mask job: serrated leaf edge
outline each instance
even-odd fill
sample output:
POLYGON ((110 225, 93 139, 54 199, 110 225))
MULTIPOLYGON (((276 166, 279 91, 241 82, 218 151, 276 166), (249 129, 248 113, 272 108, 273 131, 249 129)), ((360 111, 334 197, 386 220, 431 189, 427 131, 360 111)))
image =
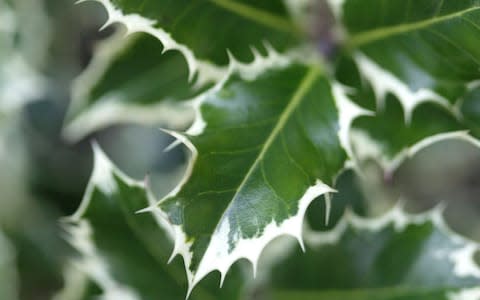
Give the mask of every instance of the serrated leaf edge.
MULTIPOLYGON (((117 188, 114 177, 117 176, 126 184, 133 187, 140 187, 146 191, 149 205, 153 205, 156 201, 150 188, 146 181, 138 181, 131 178, 119 170, 108 158, 97 143, 93 141, 92 145, 94 156, 94 167, 83 198, 78 208, 73 215, 62 219, 63 226, 66 232, 65 239, 75 248, 81 253, 81 257, 72 261, 72 265, 86 274, 102 289, 103 293, 102 298, 108 300, 124 299, 127 300, 140 300, 141 298, 136 291, 118 282, 110 275, 108 265, 98 253, 95 244, 92 239, 93 230, 89 221, 82 218, 88 208, 91 201, 94 188, 98 188, 107 195, 113 193, 117 188)), ((165 222, 165 216, 159 216, 157 212, 153 212, 152 215, 158 225, 160 230, 164 230, 167 235, 172 239, 173 233, 165 222)))
POLYGON ((411 121, 413 110, 421 104, 427 102, 437 103, 453 112, 453 107, 448 100, 429 89, 423 88, 413 92, 409 87, 393 74, 381 67, 361 52, 356 52, 354 56, 355 61, 359 69, 361 76, 371 84, 376 97, 377 110, 384 110, 385 100, 388 93, 391 93, 396 96, 403 108, 405 120, 408 125, 411 121))
POLYGON ((410 146, 403 149, 392 158, 387 157, 383 153, 382 146, 368 134, 365 130, 353 129, 350 136, 353 145, 355 158, 356 161, 364 161, 368 159, 372 159, 379 163, 385 172, 391 174, 406 160, 414 156, 423 150, 437 143, 448 141, 460 141, 468 143, 480 149, 480 141, 474 137, 466 130, 449 132, 436 134, 425 138, 410 146))

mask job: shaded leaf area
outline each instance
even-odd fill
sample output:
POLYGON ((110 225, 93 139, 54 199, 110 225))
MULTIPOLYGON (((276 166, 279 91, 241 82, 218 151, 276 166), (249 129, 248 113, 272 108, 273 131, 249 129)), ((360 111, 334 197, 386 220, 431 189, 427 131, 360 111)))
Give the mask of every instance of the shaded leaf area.
MULTIPOLYGON (((72 261, 76 267, 87 274, 91 281, 102 290, 102 295, 122 299, 152 299, 160 297, 164 299, 184 299, 187 287, 183 263, 177 259, 170 264, 166 264, 173 247, 169 234, 164 229, 154 215, 148 213, 136 214, 137 211, 151 205, 151 196, 142 182, 133 181, 115 169, 99 148, 95 148, 95 169, 85 197, 79 210, 66 224, 69 240, 79 252, 79 257, 72 261)), ((221 290, 218 286, 218 276, 211 275, 197 287, 190 297, 192 299, 238 299, 242 291, 242 279, 238 268, 233 268, 229 274, 229 279, 221 290)))
POLYGON ((475 137, 480 138, 480 87, 473 87, 461 100, 460 111, 463 117, 463 119, 468 126, 472 133, 475 137))
POLYGON ((195 0, 165 1, 147 0, 140 3, 132 0, 111 0, 115 7, 119 9, 125 14, 138 14, 156 22, 154 26, 161 28, 171 35, 176 42, 185 45, 193 51, 198 58, 218 64, 224 65, 228 63, 227 49, 240 60, 247 61, 253 58, 250 46, 264 51, 264 42, 268 42, 280 51, 297 43, 300 34, 296 26, 290 18, 283 1, 265 1, 243 0, 239 1, 223 0, 195 0))
POLYGON ((15 255, 13 247, 1 231, 0 232, 0 299, 11 299, 13 300, 18 298, 17 283, 17 278, 15 262, 15 255))
POLYGON ((434 211, 432 215, 408 216, 397 208, 379 219, 363 219, 347 213, 334 230, 327 232, 306 232, 306 252, 295 249, 290 256, 273 268, 271 272, 272 279, 271 283, 272 299, 338 299, 386 299, 448 299, 449 293, 455 293, 463 289, 475 288, 480 284, 479 267, 474 263, 473 256, 467 249, 478 249, 478 244, 464 239, 452 233, 445 228, 438 211, 434 211), (465 273, 462 269, 477 270, 465 273), (291 274, 302 274, 302 276, 291 276, 291 274))
POLYGON ((326 202, 321 199, 317 199, 309 206, 306 217, 309 227, 315 230, 330 230, 334 228, 342 218, 347 210, 349 210, 360 216, 366 216, 367 212, 367 202, 360 187, 360 182, 358 177, 352 169, 346 169, 340 174, 335 183, 335 188, 338 192, 331 194, 331 209, 328 218, 328 222, 326 222, 326 215, 328 212, 326 206, 326 202))
POLYGON ((163 48, 156 38, 146 34, 138 33, 124 37, 122 33, 118 33, 100 44, 91 63, 76 81, 73 91, 73 100, 67 119, 67 125, 65 129, 67 136, 77 138, 105 126, 120 122, 134 122, 144 124, 156 124, 161 123, 175 128, 188 126, 194 115, 182 100, 190 100, 207 88, 210 84, 196 85, 188 77, 188 66, 182 54, 177 51, 171 51, 163 52, 163 48))
MULTIPOLYGON (((436 0, 405 1, 401 0, 388 1, 374 0, 365 1, 360 0, 348 0, 343 3, 341 20, 349 34, 347 41, 348 48, 360 51, 373 61, 382 69, 395 76, 413 92, 429 90, 433 92, 444 100, 452 104, 467 91, 466 84, 479 78, 480 73, 479 69, 480 51, 478 45, 480 41, 480 8, 477 1, 471 0, 448 1, 436 0), (378 12, 372 15, 370 10, 373 6, 378 12)), ((427 99, 432 95, 426 95, 427 99)))
POLYGON ((343 167, 346 156, 340 144, 337 134, 339 127, 338 114, 330 83, 315 66, 308 68, 304 66, 294 65, 284 69, 268 71, 254 81, 246 81, 233 76, 219 92, 208 95, 200 108, 205 127, 199 135, 185 134, 196 150, 193 161, 193 168, 188 180, 177 193, 161 202, 159 207, 168 214, 171 223, 181 226, 191 244, 192 258, 190 269, 193 273, 205 268, 228 267, 228 262, 248 254, 254 265, 262 247, 252 244, 248 253, 238 252, 231 256, 240 242, 247 239, 252 243, 265 236, 264 230, 269 224, 271 231, 266 238, 272 238, 287 231, 299 236, 304 212, 311 200, 329 190, 324 184, 332 185, 336 175, 343 167), (280 228, 287 219, 296 221, 288 228, 280 228))
POLYGON ((357 300, 445 300, 450 299, 445 295, 452 290, 447 289, 429 290, 413 290, 397 288, 381 289, 346 291, 308 291, 304 292, 300 291, 278 291, 273 294, 272 299, 281 300, 293 300, 297 299, 308 300, 327 300, 334 299, 357 300))
POLYGON ((58 291, 52 298, 52 300, 82 300, 97 299, 102 296, 102 291, 84 272, 80 270, 72 264, 69 264, 64 272, 64 283, 63 288, 58 291))

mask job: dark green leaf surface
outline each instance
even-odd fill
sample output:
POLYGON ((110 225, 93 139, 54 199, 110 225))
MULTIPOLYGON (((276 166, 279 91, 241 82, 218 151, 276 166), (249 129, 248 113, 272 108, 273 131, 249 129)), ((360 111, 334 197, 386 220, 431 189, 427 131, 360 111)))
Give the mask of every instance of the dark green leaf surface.
POLYGON ((114 36, 101 44, 89 66, 77 80, 73 90, 73 102, 69 112, 65 135, 71 138, 78 138, 102 127, 119 122, 135 122, 145 124, 160 124, 175 128, 185 128, 193 120, 193 113, 182 100, 192 99, 207 87, 208 83, 194 85, 195 81, 189 81, 187 63, 181 53, 177 51, 170 51, 163 53, 163 48, 157 39, 147 34, 138 33, 125 38, 122 34, 114 36))
MULTIPOLYGON (((153 27, 160 28, 170 35, 174 41, 191 49, 197 58, 217 64, 224 65, 228 63, 227 49, 236 57, 243 61, 247 61, 253 58, 250 46, 260 49, 264 49, 264 42, 268 42, 278 50, 281 51, 297 43, 300 33, 296 26, 291 20, 283 1, 263 1, 243 0, 239 1, 225 0, 194 0, 163 1, 149 0, 139 2, 132 0, 101 0, 106 7, 111 6, 126 15, 139 15, 154 22, 153 27)), ((137 18, 133 23, 138 22, 137 18)))
MULTIPOLYGON (((103 295, 113 297, 112 299, 174 299, 184 299, 187 285, 183 267, 179 259, 167 266, 167 262, 172 246, 170 236, 156 216, 148 213, 136 214, 137 211, 151 204, 149 200, 150 195, 143 183, 133 181, 115 169, 98 147, 95 147, 95 168, 84 199, 81 206, 74 216, 70 217, 67 224, 68 238, 74 247, 80 252, 80 256, 74 263, 82 271, 102 290, 103 295)), ((200 285, 191 296, 191 299, 237 299, 241 292, 242 283, 237 269, 233 269, 224 288, 218 289, 218 281, 211 277, 200 285)))
POLYGON ((204 126, 199 135, 176 135, 190 147, 194 153, 192 170, 186 182, 176 194, 165 199, 158 206, 168 214, 169 221, 184 232, 185 238, 177 243, 184 244, 192 254, 192 260, 186 264, 192 273, 193 284, 210 271, 217 269, 224 274, 231 263, 244 256, 255 265, 259 254, 265 244, 280 234, 289 233, 300 238, 303 215, 309 203, 316 197, 330 190, 327 185, 332 185, 334 178, 344 166, 346 156, 338 138, 339 122, 337 108, 330 83, 316 66, 310 68, 295 65, 284 69, 269 71, 253 81, 246 81, 236 77, 231 78, 220 91, 208 95, 200 107, 202 118, 193 125, 204 126))
POLYGON ((284 261, 278 263, 272 271, 272 289, 276 299, 331 299, 457 299, 450 296, 464 289, 477 288, 480 284, 480 267, 474 263, 473 254, 479 245, 454 234, 445 227, 439 210, 420 216, 406 215, 400 208, 396 208, 388 214, 378 219, 363 219, 348 213, 333 231, 325 232, 307 232, 305 237, 306 252, 297 251, 284 261), (301 276, 291 276, 291 274, 301 274, 301 276))
MULTIPOLYGON (((416 1, 394 0, 389 1, 373 0, 346 0, 342 6, 341 19, 349 35, 347 39, 347 46, 356 53, 360 51, 383 70, 399 79, 411 92, 422 94, 423 100, 441 100, 446 103, 452 104, 466 92, 467 84, 479 78, 480 44, 480 8, 477 1, 471 0, 446 1, 440 0, 422 0, 416 1), (429 95, 424 91, 432 91, 435 95, 429 95)), ((378 78, 369 77, 379 86, 385 86, 385 78, 378 78)), ((412 99, 400 99, 404 101, 415 101, 412 99)))
POLYGON ((480 138, 480 88, 477 84, 477 86, 473 86, 468 93, 461 99, 460 111, 463 117, 464 122, 466 123, 472 134, 474 136, 477 138, 480 138))

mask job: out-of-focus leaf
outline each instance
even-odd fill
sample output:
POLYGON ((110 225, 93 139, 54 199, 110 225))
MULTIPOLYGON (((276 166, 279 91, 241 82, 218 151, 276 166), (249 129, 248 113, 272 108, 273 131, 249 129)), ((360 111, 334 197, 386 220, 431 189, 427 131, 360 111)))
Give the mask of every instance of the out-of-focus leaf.
MULTIPOLYGON (((31 63, 38 62, 38 59, 25 44, 29 44, 26 40, 27 27, 36 27, 35 26, 47 28, 47 24, 44 23, 43 12, 38 6, 41 5, 42 1, 27 0, 21 0, 10 5, 8 1, 0 0, 0 119, 10 115, 17 110, 30 101, 35 100, 42 96, 46 90, 46 82, 39 72, 32 67, 31 63), (33 7, 36 7, 34 20, 27 20, 27 15, 32 13, 33 7), (25 42, 22 46, 22 41, 25 42)), ((38 45, 38 52, 45 51, 44 41, 38 45)))
POLYGON ((13 247, 1 231, 0 232, 0 299, 6 299, 13 300, 18 299, 17 280, 16 268, 15 263, 15 255, 13 247))
MULTIPOLYGON (((441 210, 437 209, 422 215, 408 215, 401 208, 397 207, 385 215, 376 219, 362 219, 349 211, 333 230, 324 232, 309 231, 305 234, 306 252, 294 251, 291 256, 278 263, 271 272, 271 289, 275 299, 294 299, 298 297, 304 299, 453 299, 478 299, 474 298, 454 298, 467 291, 473 294, 480 283, 480 268, 475 261, 474 256, 480 245, 455 234, 445 226, 441 210), (303 276, 291 276, 299 273, 303 276)), ((476 297, 480 296, 477 291, 476 297)))
POLYGON ((189 81, 187 64, 180 52, 176 51, 163 52, 163 48, 156 38, 145 34, 137 34, 126 37, 119 33, 100 44, 89 66, 77 79, 74 86, 72 95, 73 99, 68 116, 65 134, 69 139, 77 139, 93 131, 117 122, 134 122, 144 124, 160 124, 172 128, 186 128, 193 119, 193 109, 180 101, 193 98, 207 87, 208 83, 197 85, 189 81))
MULTIPOLYGON (((117 170, 96 145, 94 146, 95 167, 83 201, 78 211, 66 221, 68 239, 80 254, 73 264, 87 275, 102 291, 102 296, 106 299, 154 299, 160 297, 164 299, 184 299, 187 287, 187 282, 181 262, 177 260, 170 265, 166 265, 172 246, 170 232, 166 231, 162 220, 155 214, 136 214, 136 212, 152 204, 152 196, 143 182, 136 182, 117 170)), ((212 278, 201 284, 191 295, 191 299, 237 299, 242 291, 241 287, 243 283, 237 269, 233 269, 229 280, 222 289, 218 289, 218 283, 212 278)))
POLYGON ((480 7, 476 1, 468 0, 451 1, 433 0, 407 1, 397 0, 385 2, 380 0, 348 0, 331 2, 343 2, 336 10, 348 34, 346 43, 353 53, 363 76, 370 81, 375 90, 379 107, 389 91, 396 95, 404 108, 407 121, 415 106, 424 101, 433 101, 446 106, 452 105, 466 92, 468 84, 478 79, 480 74, 478 66, 480 34, 479 26, 480 14, 480 7), (373 15, 367 11, 372 7, 378 8, 379 12, 373 15))
POLYGON ((342 59, 338 65, 337 75, 341 81, 355 88, 352 98, 359 104, 370 109, 376 108, 377 116, 370 118, 361 118, 355 122, 354 127, 361 130, 355 132, 356 154, 376 159, 385 167, 392 169, 420 144, 424 146, 441 139, 456 138, 470 140, 473 144, 477 143, 471 135, 478 138, 478 133, 472 131, 469 136, 464 132, 458 134, 453 132, 474 129, 477 125, 465 122, 471 112, 461 109, 461 103, 467 104, 470 110, 477 99, 467 103, 462 100, 469 95, 480 77, 479 65, 480 53, 476 45, 480 43, 480 7, 476 1, 467 0, 453 1, 430 0, 412 1, 401 1, 395 0, 386 2, 378 0, 361 1, 355 0, 335 1, 331 0, 331 4, 347 33, 345 40, 346 46, 342 59), (379 13, 374 15, 366 14, 366 7, 379 7, 379 13))

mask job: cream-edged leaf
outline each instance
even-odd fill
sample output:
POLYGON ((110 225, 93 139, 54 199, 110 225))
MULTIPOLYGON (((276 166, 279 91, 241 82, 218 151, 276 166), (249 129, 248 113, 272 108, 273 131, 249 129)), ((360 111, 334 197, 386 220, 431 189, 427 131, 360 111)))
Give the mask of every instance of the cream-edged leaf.
MULTIPOLYGON (((73 266, 88 276, 88 280, 100 288, 102 299, 153 299, 160 296, 164 299, 184 299, 187 286, 187 282, 181 262, 177 260, 167 266, 167 261, 173 245, 170 233, 159 216, 155 214, 136 213, 141 209, 155 202, 152 195, 145 182, 135 181, 119 171, 108 159, 98 146, 94 144, 94 169, 81 205, 75 214, 64 221, 67 239, 80 254, 72 260, 73 266)), ((214 278, 206 281, 191 295, 191 299, 237 299, 242 290, 241 274, 236 269, 231 272, 231 280, 224 289, 218 289, 218 283, 214 278)))
POLYGON ((480 282, 480 266, 475 262, 474 255, 480 248, 480 244, 453 233, 446 225, 440 207, 420 215, 408 215, 401 207, 397 206, 385 215, 372 219, 357 216, 348 211, 332 231, 317 232, 306 229, 305 236, 306 253, 293 252, 290 257, 279 263, 271 272, 272 280, 271 287, 275 299, 333 299, 337 297, 343 299, 464 299, 479 299, 474 297, 470 298, 464 295, 473 295, 480 282), (303 276, 293 277, 290 274, 300 272, 303 276))
POLYGON ((103 5, 107 11, 108 19, 105 26, 114 23, 120 23, 124 25, 129 33, 138 32, 143 32, 153 35, 162 43, 164 50, 179 50, 184 56, 187 61, 191 78, 198 71, 200 77, 209 77, 208 73, 218 68, 217 66, 226 66, 229 61, 227 50, 244 63, 252 60, 254 56, 251 50, 253 48, 265 54, 266 49, 265 44, 272 45, 276 50, 281 51, 297 46, 303 35, 295 23, 290 17, 286 7, 282 1, 265 2, 220 0, 208 1, 183 1, 160 2, 151 0, 145 1, 139 6, 134 1, 100 0, 95 0, 103 5))
POLYGON ((408 124, 416 106, 426 102, 433 102, 452 109, 459 98, 463 96, 471 83, 480 77, 479 64, 480 53, 477 46, 480 41, 480 7, 476 1, 466 0, 452 1, 434 0, 406 1, 396 0, 387 2, 379 0, 360 1, 356 0, 346 0, 344 1, 331 1, 339 14, 342 25, 347 34, 345 41, 347 52, 353 56, 360 70, 361 76, 372 85, 377 99, 377 107, 381 109, 388 93, 394 94, 399 100, 404 110, 405 118, 408 124), (368 12, 371 7, 378 9, 378 13, 373 15, 368 12))

